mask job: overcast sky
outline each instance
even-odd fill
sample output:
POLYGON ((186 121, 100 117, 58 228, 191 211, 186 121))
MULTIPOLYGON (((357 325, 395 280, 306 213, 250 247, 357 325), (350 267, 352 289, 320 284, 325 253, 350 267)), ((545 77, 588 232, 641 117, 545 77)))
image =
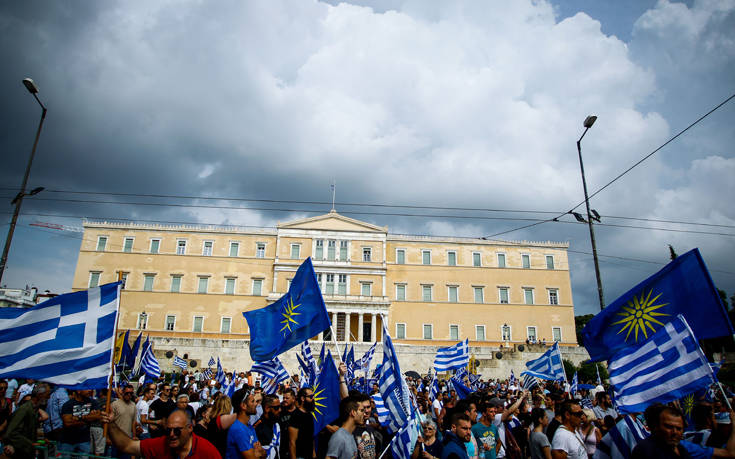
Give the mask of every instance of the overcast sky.
MULTIPOLYGON (((538 241, 567 241, 576 314, 595 312, 598 302, 588 229, 569 215, 525 229, 510 231, 567 211, 584 202, 576 144, 587 114, 600 117, 582 140, 588 189, 594 192, 735 93, 735 0, 670 1, 628 0, 521 1, 360 1, 353 3, 272 0, 200 2, 143 0, 120 2, 0 2, 0 154, 0 215, 6 232, 41 111, 20 80, 33 77, 49 110, 28 185, 48 190, 25 200, 2 284, 19 288, 28 284, 58 292, 70 290, 81 234, 28 226, 39 221, 80 227, 82 217, 264 226, 329 211, 331 180, 337 184, 337 210, 345 215, 388 227, 391 233, 450 235, 538 241), (188 196, 196 199, 68 193, 73 191, 188 196), (313 204, 200 199, 204 197, 317 202, 313 204), (439 207, 447 209, 353 206, 347 203, 439 207), (169 206, 112 203, 163 203, 169 206)), ((606 301, 611 301, 668 262, 668 243, 681 253, 698 246, 718 287, 735 294, 735 100, 731 100, 590 200, 603 218, 596 230, 606 301)))

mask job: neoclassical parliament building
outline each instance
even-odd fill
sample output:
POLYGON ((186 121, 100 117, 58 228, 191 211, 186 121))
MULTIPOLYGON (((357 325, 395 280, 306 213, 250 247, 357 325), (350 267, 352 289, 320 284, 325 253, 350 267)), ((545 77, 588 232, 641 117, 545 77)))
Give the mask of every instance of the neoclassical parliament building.
MULTIPOLYGON (((195 348, 205 341, 225 348, 229 342, 246 342, 251 332, 241 312, 266 306, 285 293, 296 270, 306 257, 312 258, 336 337, 329 330, 314 339, 343 342, 371 343, 381 339, 384 322, 395 343, 425 348, 446 345, 468 338, 474 348, 500 349, 534 340, 559 341, 562 345, 576 346, 573 303, 566 243, 487 240, 475 238, 391 234, 387 228, 345 217, 334 211, 319 216, 283 223, 269 229, 221 226, 171 225, 86 220, 73 285, 74 291, 124 279, 120 305, 119 329, 142 330, 156 340, 158 349, 192 346, 190 358, 205 364, 214 350, 195 348)), ((236 351, 225 352, 237 366, 236 351)))

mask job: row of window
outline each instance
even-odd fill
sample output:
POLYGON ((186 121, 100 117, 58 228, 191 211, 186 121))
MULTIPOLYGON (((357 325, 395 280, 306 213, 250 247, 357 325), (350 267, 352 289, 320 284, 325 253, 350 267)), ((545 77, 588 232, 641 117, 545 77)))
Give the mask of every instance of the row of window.
MULTIPOLYGON (((313 260, 348 261, 349 245, 349 240, 321 239, 315 239, 313 260), (339 250, 336 248, 339 242, 339 250)), ((291 243, 290 248, 290 259, 301 259, 301 243, 291 243)), ((177 239, 176 250, 176 255, 186 255, 188 241, 184 239, 177 239)), ((421 249, 421 255, 422 265, 432 265, 432 251, 428 249, 421 249)), ((213 252, 214 241, 203 241, 201 256, 211 256, 213 252)), ((149 248, 149 253, 158 254, 160 250, 161 238, 151 238, 149 248)), ((239 257, 240 243, 234 241, 229 241, 229 257, 239 257)), ((127 253, 132 253, 134 237, 124 237, 122 252, 127 253)), ((257 258, 265 258, 266 242, 256 242, 255 253, 257 258)), ((369 262, 373 261, 372 252, 372 247, 362 247, 362 261, 369 262)), ((396 264, 406 264, 406 249, 396 249, 396 264)), ((481 252, 472 252, 472 267, 483 267, 481 252)), ((447 254, 447 266, 457 266, 457 252, 449 250, 447 254)), ((506 268, 506 253, 496 253, 496 267, 501 268, 506 268)), ((531 269, 531 254, 521 254, 521 268, 531 269)), ((107 247, 108 236, 98 236, 97 251, 105 251, 107 247)), ((551 270, 555 269, 554 255, 545 255, 546 269, 551 270)))
MULTIPOLYGON (((211 293, 209 287, 210 276, 198 276, 197 287, 197 293, 202 294, 211 293)), ((143 275, 143 291, 152 292, 156 274, 148 273, 143 275)), ((177 293, 181 293, 181 282, 184 275, 171 275, 170 292, 177 293)), ((231 295, 235 294, 237 278, 231 277, 225 277, 225 283, 224 294, 231 295)), ((251 295, 260 297, 263 293, 263 283, 264 279, 252 279, 252 286, 251 295)), ((89 283, 89 288, 98 287, 100 280, 101 272, 94 271, 90 272, 89 283)), ((123 289, 129 277, 129 273, 123 272, 121 275, 123 283, 123 289)))
MULTIPOLYGON (((423 265, 432 265, 432 251, 429 249, 421 249, 421 261, 423 265)), ((447 253, 447 266, 457 266, 457 252, 450 249, 447 253)), ((396 264, 406 264, 406 249, 396 249, 396 264)), ((472 252, 472 267, 483 267, 481 252, 472 252)), ((507 268, 506 262, 507 258, 505 253, 496 253, 497 268, 507 268)), ((521 254, 521 264, 522 268, 531 269, 531 258, 530 254, 521 254)), ((546 269, 552 270, 555 269, 554 259, 554 255, 545 255, 546 269)))
MULTIPOLYGON (((512 341, 513 339, 511 326, 505 324, 500 327, 501 340, 506 341, 512 341)), ((407 333, 407 325, 404 323, 396 323, 395 339, 406 339, 407 333)), ((486 341, 486 325, 475 325, 475 341, 486 341)), ((423 333, 422 338, 426 340, 434 339, 434 329, 433 324, 422 324, 423 333)), ((451 324, 449 327, 449 340, 456 341, 460 340, 459 325, 451 324)), ((537 326, 526 326, 526 338, 531 342, 537 342, 537 326)), ((552 335, 552 341, 562 341, 561 327, 551 327, 552 335)))
MULTIPOLYGON (((531 287, 522 287, 523 303, 531 305, 536 304, 535 295, 535 288, 531 287)), ((459 286, 453 285, 447 285, 447 301, 450 303, 456 303, 460 302, 459 295, 459 286)), ((432 302, 434 297, 434 286, 429 284, 421 285, 422 301, 427 302, 432 302)), ((503 304, 510 304, 510 287, 497 287, 498 297, 498 303, 503 304)), ((485 287, 481 286, 472 286, 473 300, 476 303, 485 303, 485 287)), ((559 289, 555 288, 547 288, 548 305, 559 305, 559 289)), ((396 301, 406 301, 406 294, 407 284, 396 284, 396 293, 395 297, 396 301)))
MULTIPOLYGON (((149 242, 149 248, 148 253, 153 254, 160 254, 161 238, 151 238, 149 242)), ((176 250, 176 255, 187 255, 188 241, 185 239, 177 239, 176 250)), ((203 241, 201 252, 201 256, 212 256, 213 253, 214 241, 203 241)), ((125 237, 123 241, 122 253, 132 253, 133 249, 134 237, 125 237)), ((255 249, 256 258, 265 258, 266 243, 262 242, 255 242, 255 249)), ((229 257, 238 257, 240 249, 240 242, 232 241, 229 244, 229 257)), ((98 236, 96 251, 107 251, 108 236, 98 236)), ((294 256, 294 246, 292 246, 292 257, 295 258, 299 258, 300 252, 300 246, 296 245, 295 257, 294 256)))
MULTIPOLYGON (((322 292, 326 295, 347 295, 347 274, 326 274, 318 273, 317 277, 322 292)), ((536 304, 535 287, 522 287, 523 303, 531 305, 536 304)), ((447 285, 447 303, 460 303, 459 286, 453 285, 447 285)), ((510 287, 497 287, 497 301, 501 304, 510 304, 510 287)), ((429 284, 421 285, 422 296, 421 300, 425 302, 434 302, 434 286, 429 284)), ((209 288, 210 276, 198 276, 197 293, 202 294, 210 293, 209 288)), ((485 303, 485 286, 473 286, 472 290, 474 303, 485 303)), ((559 305, 559 288, 546 288, 548 304, 553 305, 559 305)), ((237 277, 225 277, 225 283, 224 294, 235 295, 237 277)), ((183 275, 171 275, 170 293, 180 293, 183 275)), ((143 291, 153 291, 153 286, 156 275, 148 273, 143 275, 143 291)), ((395 301, 406 301, 407 284, 400 283, 395 286, 396 290, 395 301)), ((263 293, 263 279, 252 279, 252 295, 260 297, 263 293)), ((372 296, 372 282, 360 282, 360 296, 372 296)), ((98 287, 100 280, 101 272, 92 271, 89 278, 89 288, 98 287)), ((123 283, 127 282, 129 273, 121 273, 123 283)))
MULTIPOLYGON (((407 323, 397 323, 395 326, 395 339, 406 339, 407 333, 407 323)), ((220 317, 220 333, 231 333, 232 317, 220 317)), ((192 323, 192 332, 201 333, 203 330, 204 320, 204 316, 194 316, 192 323)), ((176 331, 176 315, 166 315, 164 325, 164 330, 169 331, 176 331)), ((475 325, 475 341, 486 341, 486 325, 475 325)), ((422 324, 423 332, 422 338, 428 340, 434 339, 434 328, 433 324, 422 324)), ((512 327, 508 325, 503 325, 500 329, 501 339, 504 341, 512 341, 512 327)), ((145 313, 138 314, 137 329, 142 330, 146 330, 148 326, 148 315, 145 313)), ((537 341, 537 326, 526 326, 526 339, 532 342, 537 341)), ((459 329, 459 325, 451 324, 449 327, 449 340, 455 341, 460 339, 459 329)), ((552 341, 562 341, 561 327, 552 327, 552 341)))

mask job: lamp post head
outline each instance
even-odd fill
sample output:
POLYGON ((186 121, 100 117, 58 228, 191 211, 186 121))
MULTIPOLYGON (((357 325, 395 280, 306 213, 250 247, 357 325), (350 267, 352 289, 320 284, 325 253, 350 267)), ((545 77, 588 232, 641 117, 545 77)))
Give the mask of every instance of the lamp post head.
POLYGON ((592 127, 595 122, 598 116, 592 115, 586 117, 583 123, 583 127, 588 129, 592 127))
POLYGON ((27 89, 31 94, 36 94, 40 91, 39 90, 37 86, 33 80, 29 78, 25 78, 22 82, 27 89))

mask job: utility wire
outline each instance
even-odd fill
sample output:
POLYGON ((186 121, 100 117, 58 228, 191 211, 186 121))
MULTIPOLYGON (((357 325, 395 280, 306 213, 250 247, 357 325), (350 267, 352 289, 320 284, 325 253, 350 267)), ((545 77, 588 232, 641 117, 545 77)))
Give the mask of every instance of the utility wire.
POLYGON ((733 94, 693 122, 685 128, 676 134, 650 153, 646 155, 606 184, 588 196, 587 200, 583 200, 568 211, 553 218, 540 222, 493 234, 485 237, 492 238, 501 235, 553 221, 556 221, 563 216, 572 212, 577 208, 588 200, 595 196, 615 182, 676 139, 720 108, 734 98, 735 94, 733 94))

